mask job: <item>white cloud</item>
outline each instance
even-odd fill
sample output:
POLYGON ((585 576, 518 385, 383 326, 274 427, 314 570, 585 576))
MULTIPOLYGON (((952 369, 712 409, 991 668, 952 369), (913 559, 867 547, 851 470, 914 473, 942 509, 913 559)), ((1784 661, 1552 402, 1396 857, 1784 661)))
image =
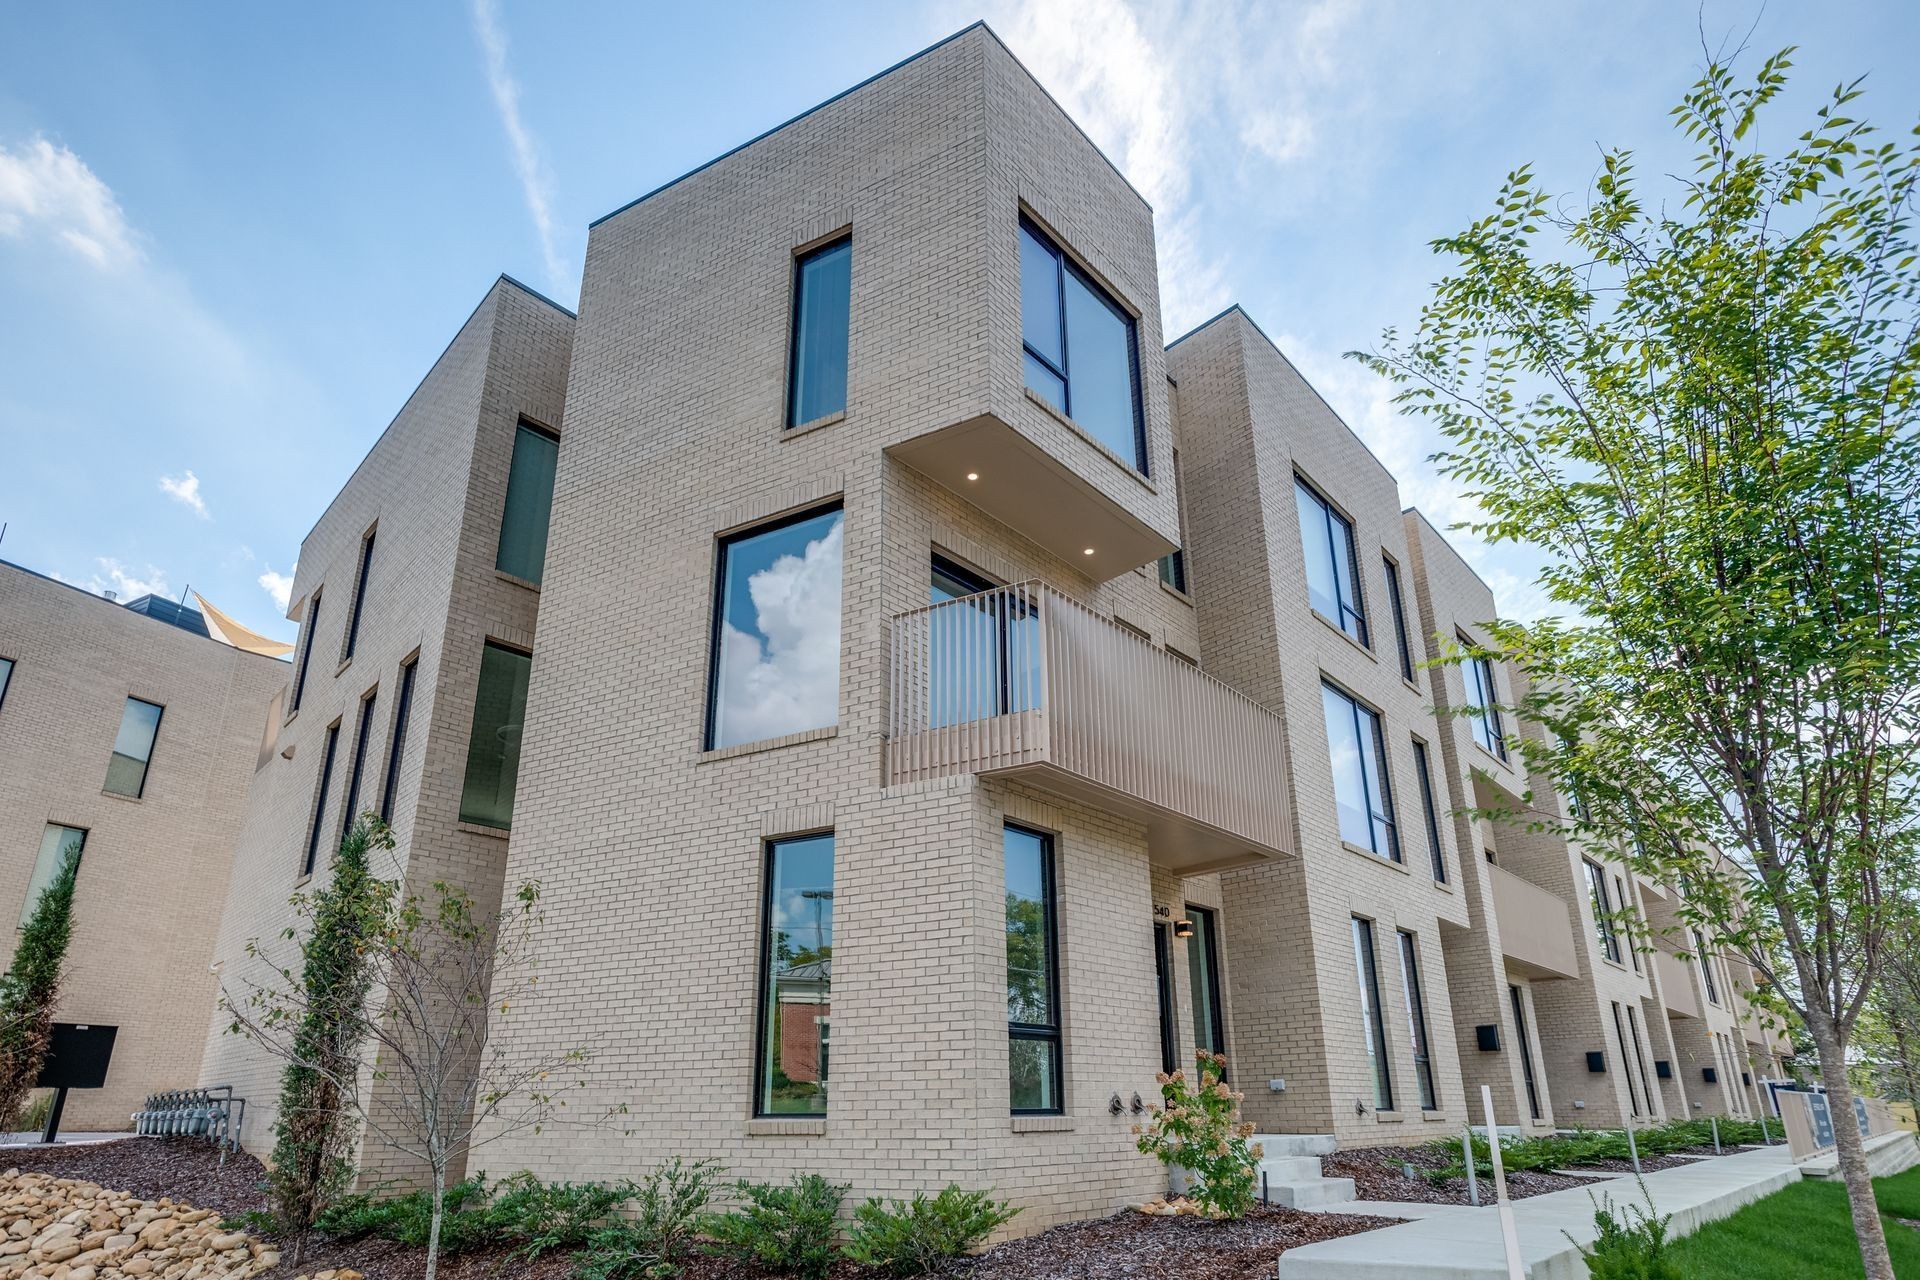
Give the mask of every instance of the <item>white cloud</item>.
POLYGON ((293 573, 297 571, 297 561, 291 572, 284 574, 275 572, 269 564, 264 572, 258 576, 257 582, 271 597, 283 616, 290 605, 291 593, 294 581, 293 573))
POLYGON ((139 261, 142 255, 136 238, 112 190, 71 150, 40 137, 14 151, 0 145, 0 237, 23 237, 36 233, 48 236, 100 269, 113 270, 139 261))
POLYGON ((162 570, 149 564, 143 571, 133 570, 112 557, 98 557, 97 562, 101 572, 93 574, 88 582, 81 585, 97 594, 104 594, 110 590, 115 592, 120 602, 124 603, 140 596, 150 594, 170 599, 173 595, 162 570))
POLYGON ((161 491, 191 509, 203 520, 212 519, 200 492, 200 481, 192 470, 188 469, 179 477, 160 476, 158 484, 161 491))
POLYGON ((827 534, 807 545, 802 556, 784 555, 748 580, 760 639, 729 622, 722 631, 715 739, 717 745, 736 745, 837 723, 841 621, 843 520, 837 519, 827 534))
POLYGON ((536 229, 550 285, 565 290, 575 283, 559 253, 551 205, 551 179, 534 138, 520 114, 520 88, 507 66, 507 40, 501 24, 496 0, 471 0, 470 5, 475 32, 484 56, 489 88, 510 146, 514 166, 529 213, 536 229))

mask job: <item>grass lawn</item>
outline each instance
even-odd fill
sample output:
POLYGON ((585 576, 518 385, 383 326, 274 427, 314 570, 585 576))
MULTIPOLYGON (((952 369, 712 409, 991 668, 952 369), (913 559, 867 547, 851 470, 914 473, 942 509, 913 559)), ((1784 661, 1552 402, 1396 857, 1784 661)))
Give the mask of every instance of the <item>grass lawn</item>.
MULTIPOLYGON (((1797 1280, 1836 1280, 1863 1275, 1843 1185, 1837 1181, 1800 1181, 1678 1241, 1672 1253, 1687 1280, 1754 1280, 1759 1277, 1793 1277, 1797 1280)), ((1920 1167, 1877 1181, 1875 1185, 1896 1274, 1920 1280, 1920 1231, 1896 1221, 1897 1217, 1920 1222, 1920 1167)))

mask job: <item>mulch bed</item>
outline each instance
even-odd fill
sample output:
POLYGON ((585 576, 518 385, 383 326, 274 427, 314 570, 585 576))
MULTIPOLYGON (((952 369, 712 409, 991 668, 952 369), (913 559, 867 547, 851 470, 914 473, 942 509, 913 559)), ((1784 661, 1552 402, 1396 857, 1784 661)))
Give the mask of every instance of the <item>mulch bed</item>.
MULTIPOLYGON (((1450 1158, 1430 1149, 1388 1146, 1346 1149, 1321 1157, 1323 1176, 1354 1178, 1359 1199, 1439 1204, 1471 1204, 1465 1177, 1436 1182, 1420 1171, 1446 1168, 1450 1158), (1403 1166, 1413 1164, 1417 1175, 1409 1180, 1403 1166)), ((1542 1171, 1512 1171, 1507 1176, 1509 1198, 1519 1199, 1591 1184, 1591 1180, 1542 1171)), ((1480 1188, 1483 1205, 1493 1203, 1495 1192, 1489 1179, 1482 1178, 1480 1188)))
MULTIPOLYGON (((1242 1221, 1216 1223, 1190 1217, 1152 1217, 1129 1210, 1107 1218, 1068 1224, 1001 1244, 976 1257, 953 1261, 941 1274, 956 1280, 1260 1280, 1273 1275, 1277 1258, 1286 1249, 1390 1225, 1395 1220, 1260 1207, 1242 1221)), ((146 1199, 163 1198, 220 1211, 227 1219, 264 1206, 261 1162, 244 1152, 228 1155, 223 1168, 213 1145, 196 1139, 139 1138, 105 1143, 0 1150, 0 1166, 90 1181, 146 1199)), ((296 1266, 290 1246, 283 1241, 284 1261, 270 1274, 289 1277, 350 1267, 371 1280, 422 1280, 425 1250, 374 1239, 348 1241, 314 1238, 296 1266)), ((529 1261, 510 1249, 492 1248, 442 1257, 438 1273, 447 1280, 567 1280, 573 1269, 572 1256, 556 1254, 529 1261)), ((714 1258, 697 1257, 682 1268, 681 1280, 778 1280, 771 1272, 714 1258)), ((832 1280, 880 1280, 878 1272, 846 1262, 835 1269, 832 1280)))
MULTIPOLYGON (((1699 1162, 1679 1155, 1644 1155, 1640 1157, 1641 1172, 1648 1173, 1669 1169, 1690 1166, 1699 1162)), ((1580 1160, 1569 1167, 1598 1171, 1621 1173, 1631 1175, 1634 1171, 1632 1160, 1625 1158, 1580 1160)), ((1712 1155, 1710 1146, 1705 1154, 1712 1155)))

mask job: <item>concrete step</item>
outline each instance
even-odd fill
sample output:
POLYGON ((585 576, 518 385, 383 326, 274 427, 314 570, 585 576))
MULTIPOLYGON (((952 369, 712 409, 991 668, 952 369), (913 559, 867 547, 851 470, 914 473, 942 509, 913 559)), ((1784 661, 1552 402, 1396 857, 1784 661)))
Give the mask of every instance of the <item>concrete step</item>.
POLYGON ((1320 1158, 1315 1156, 1296 1156, 1298 1157, 1263 1158, 1258 1162, 1257 1172, 1267 1176, 1271 1182, 1276 1183, 1308 1181, 1322 1177, 1320 1158))
POLYGON ((1355 1182, 1350 1178, 1321 1178, 1279 1185, 1269 1181, 1268 1194, 1273 1204, 1291 1208, 1304 1209, 1351 1202, 1356 1198, 1355 1182))
POLYGON ((1330 1135, 1255 1133, 1249 1141, 1261 1144, 1266 1158, 1317 1157, 1330 1154, 1337 1149, 1336 1137, 1330 1135))

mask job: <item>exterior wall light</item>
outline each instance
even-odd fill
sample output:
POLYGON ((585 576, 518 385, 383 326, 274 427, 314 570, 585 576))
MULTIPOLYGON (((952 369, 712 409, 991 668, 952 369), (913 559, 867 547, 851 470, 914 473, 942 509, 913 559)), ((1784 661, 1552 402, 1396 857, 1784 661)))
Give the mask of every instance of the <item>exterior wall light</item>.
POLYGON ((1178 938, 1186 939, 1194 936, 1194 927, 1191 919, 1182 918, 1174 921, 1174 935, 1178 938))

